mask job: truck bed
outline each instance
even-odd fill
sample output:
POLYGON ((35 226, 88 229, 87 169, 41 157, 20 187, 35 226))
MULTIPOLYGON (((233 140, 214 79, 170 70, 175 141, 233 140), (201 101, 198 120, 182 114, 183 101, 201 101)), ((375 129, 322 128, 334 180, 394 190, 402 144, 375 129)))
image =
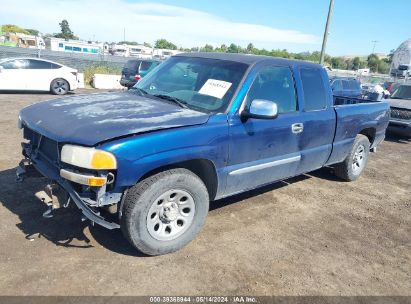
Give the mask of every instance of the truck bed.
POLYGON ((331 164, 340 162, 344 160, 351 148, 357 134, 363 134, 369 137, 372 148, 382 141, 385 135, 385 130, 388 124, 390 115, 389 108, 389 104, 385 101, 376 101, 365 99, 334 96, 334 108, 336 115, 336 128, 332 152, 327 164, 331 164))

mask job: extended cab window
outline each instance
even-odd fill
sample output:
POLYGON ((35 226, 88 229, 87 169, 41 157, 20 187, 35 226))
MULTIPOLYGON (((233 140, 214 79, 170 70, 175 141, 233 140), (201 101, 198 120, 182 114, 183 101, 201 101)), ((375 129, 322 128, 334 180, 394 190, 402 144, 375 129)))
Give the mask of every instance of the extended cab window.
POLYGON ((320 69, 306 68, 302 68, 300 71, 303 88, 305 104, 305 110, 307 111, 320 110, 326 108, 326 98, 324 85, 320 69))
POLYGON ((293 76, 290 69, 287 67, 272 66, 263 68, 257 75, 250 89, 247 100, 248 103, 255 99, 262 99, 271 101, 277 104, 279 113, 283 113, 292 112, 297 110, 296 96, 293 76))

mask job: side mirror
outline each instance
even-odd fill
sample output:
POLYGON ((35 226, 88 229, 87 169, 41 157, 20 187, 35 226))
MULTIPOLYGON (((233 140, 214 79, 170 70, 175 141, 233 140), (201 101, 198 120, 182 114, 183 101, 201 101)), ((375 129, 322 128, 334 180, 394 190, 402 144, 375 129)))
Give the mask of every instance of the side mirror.
POLYGON ((277 117, 278 115, 278 108, 276 103, 272 101, 261 99, 254 99, 251 103, 248 109, 244 109, 241 114, 241 118, 246 121, 248 118, 263 119, 273 119, 277 117))

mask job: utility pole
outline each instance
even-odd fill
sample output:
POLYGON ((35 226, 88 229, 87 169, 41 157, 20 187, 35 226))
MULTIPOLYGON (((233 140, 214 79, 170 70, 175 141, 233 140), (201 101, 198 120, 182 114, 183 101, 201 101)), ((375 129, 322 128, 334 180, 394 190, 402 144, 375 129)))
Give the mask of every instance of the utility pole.
POLYGON ((126 30, 124 26, 123 31, 123 41, 126 41, 125 37, 126 35, 126 30))
POLYGON ((327 40, 329 33, 329 27, 331 20, 333 12, 334 0, 330 0, 329 10, 328 13, 326 25, 324 33, 322 46, 320 58, 320 64, 322 65, 324 64, 325 50, 326 48, 327 40))
POLYGON ((376 45, 379 41, 374 40, 370 42, 374 43, 373 44, 372 54, 374 54, 376 45))

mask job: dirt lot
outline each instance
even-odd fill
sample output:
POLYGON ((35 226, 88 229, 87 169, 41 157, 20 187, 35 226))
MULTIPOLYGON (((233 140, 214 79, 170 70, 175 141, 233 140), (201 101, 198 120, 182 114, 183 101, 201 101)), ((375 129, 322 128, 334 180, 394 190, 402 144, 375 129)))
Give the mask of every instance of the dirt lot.
POLYGON ((32 195, 43 186, 43 181, 28 180, 22 184, 14 183, 14 169, 21 158, 20 149, 21 132, 16 128, 17 114, 23 106, 53 97, 46 94, 0 94, 0 126, 2 147, 0 151, 0 295, 236 295, 240 294, 259 295, 411 295, 411 140, 389 137, 380 147, 378 153, 372 155, 364 176, 354 183, 346 183, 334 178, 329 169, 324 169, 239 196, 216 202, 212 205, 204 230, 196 239, 181 251, 160 257, 145 257, 134 250, 123 238, 120 231, 110 231, 81 222, 76 210, 60 210, 53 219, 44 219, 41 215, 46 209, 32 195))

